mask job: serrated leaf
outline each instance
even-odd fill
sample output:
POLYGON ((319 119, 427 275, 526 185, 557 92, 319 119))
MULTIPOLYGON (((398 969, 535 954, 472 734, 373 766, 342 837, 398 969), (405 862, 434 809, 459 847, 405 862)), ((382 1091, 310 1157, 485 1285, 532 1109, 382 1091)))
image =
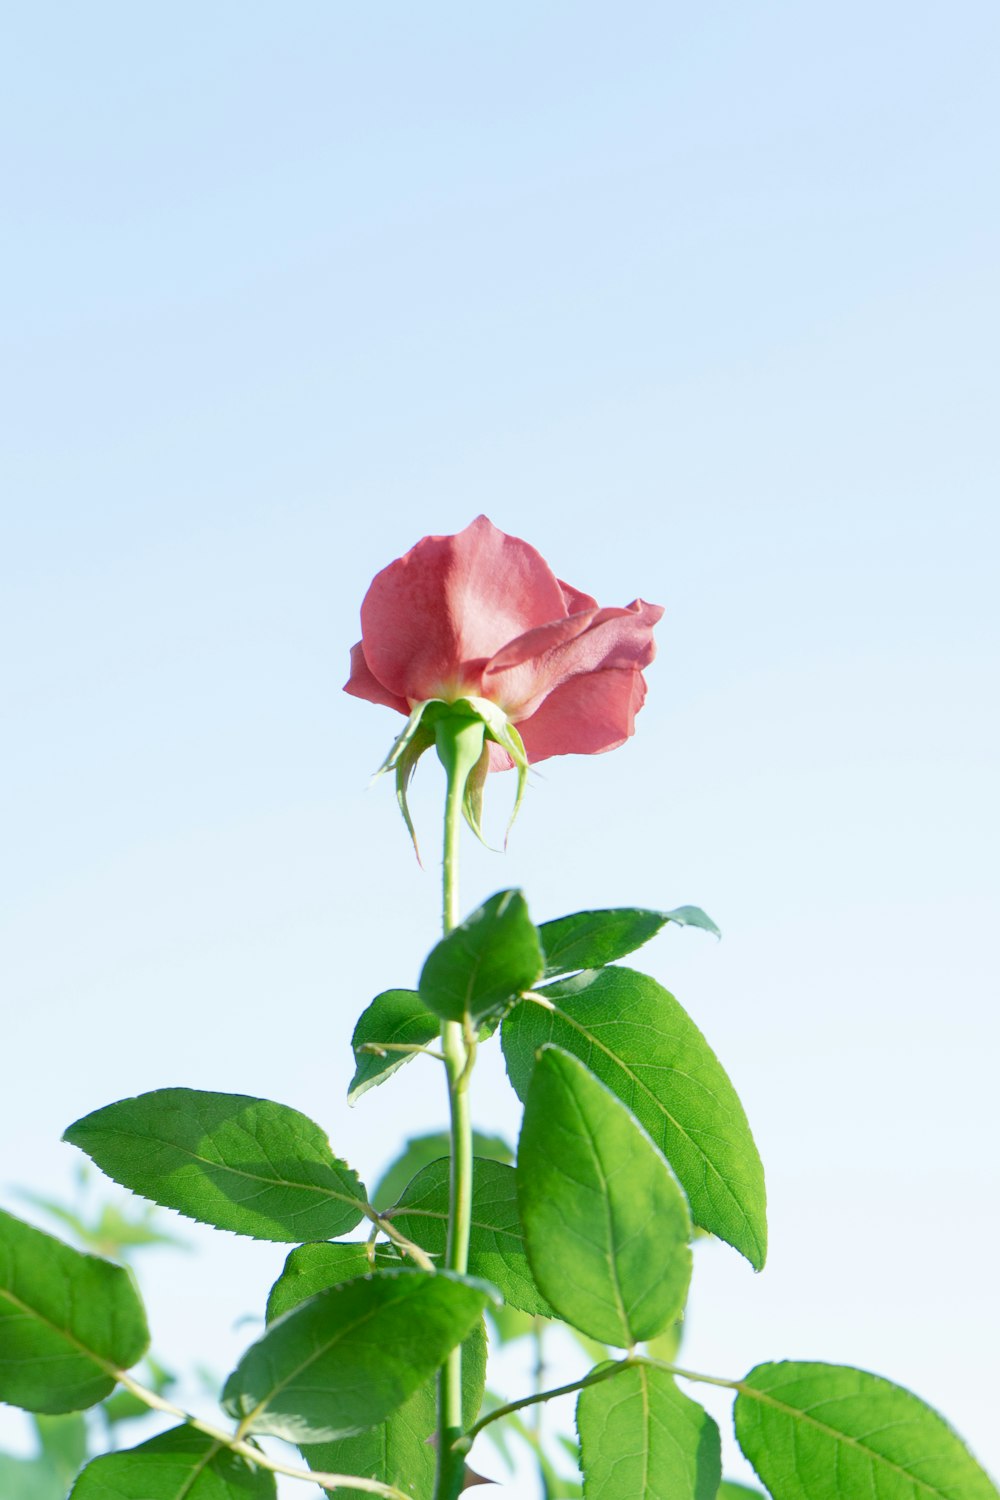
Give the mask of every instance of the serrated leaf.
MULTIPOLYGON (((380 1211, 393 1206, 413 1177, 426 1165, 448 1155, 450 1150, 450 1134, 446 1131, 436 1131, 407 1139, 402 1151, 384 1172, 373 1192, 372 1202, 380 1211)), ((475 1156, 508 1163, 513 1160, 513 1152, 507 1141, 501 1136, 473 1130, 473 1151, 475 1156)))
POLYGON ((82 1149, 109 1177, 141 1195, 200 1222, 258 1239, 288 1243, 336 1238, 357 1226, 367 1197, 358 1176, 333 1154, 324 1131, 310 1119, 287 1106, 249 1096, 169 1088, 126 1099, 96 1111, 71 1125, 63 1138, 82 1149))
POLYGON ((625 967, 590 971, 544 988, 545 1005, 532 1001, 519 1002, 503 1022, 502 1043, 511 1082, 522 1100, 526 1097, 538 1049, 550 1041, 581 1059, 635 1115, 667 1158, 687 1195, 694 1222, 732 1244, 759 1270, 766 1256, 766 1207, 763 1170, 743 1108, 728 1077, 698 1028, 672 995, 652 979, 625 967))
MULTIPOLYGON (((470 1274, 487 1280, 498 1288, 507 1304, 531 1315, 553 1316, 553 1310, 536 1285, 527 1259, 517 1202, 517 1174, 513 1168, 493 1160, 473 1158, 472 1214, 468 1266, 470 1274)), ((401 1232, 443 1263, 446 1246, 449 1209, 449 1159, 433 1161, 412 1179, 392 1211, 391 1220, 401 1232)))
POLYGON ((256 1466, 213 1439, 189 1426, 180 1426, 159 1435, 133 1449, 117 1452, 95 1459, 80 1473, 69 1500, 274 1500, 276 1489, 273 1472, 256 1466))
POLYGON ((529 1088, 518 1149, 517 1180, 519 1206, 528 1257, 537 1284, 560 1317, 590 1336, 618 1348, 654 1337, 676 1319, 684 1304, 691 1273, 690 1222, 687 1206, 662 1155, 626 1108, 578 1059, 551 1045, 540 1053, 529 1088))
POLYGON ((544 961, 537 932, 529 917, 524 896, 517 890, 498 892, 443 938, 433 949, 425 962, 419 981, 420 996, 426 1007, 442 1018, 478 1024, 518 994, 531 988, 541 974, 544 961))
POLYGON ((679 1391, 671 1375, 655 1366, 640 1362, 601 1382, 583 1388, 578 1399, 576 1419, 581 1442, 584 1500, 717 1500, 721 1474, 721 1441, 717 1425, 703 1408, 679 1391))
POLYGON ((543 977, 548 978, 586 969, 600 968, 627 955, 646 943, 668 923, 701 928, 719 936, 719 929, 700 908, 685 905, 670 912, 639 908, 620 908, 583 911, 541 924, 538 929, 546 961, 543 977))
POLYGON ((117 1382, 113 1370, 129 1368, 141 1358, 150 1342, 143 1307, 127 1270, 68 1246, 0 1209, 0 1400, 33 1412, 58 1413, 83 1410, 108 1396, 117 1382))
MULTIPOLYGON (((416 1500, 429 1500, 433 1493, 436 1463, 435 1449, 429 1440, 437 1425, 437 1380, 431 1377, 387 1419, 370 1430, 334 1442, 302 1445, 301 1452, 311 1468, 317 1471, 349 1473, 394 1484, 416 1500)), ((479 1414, 485 1387, 487 1349, 484 1322, 480 1322, 462 1345, 463 1422, 469 1427, 479 1414)), ((362 1491, 344 1489, 344 1500, 366 1500, 362 1491)))
POLYGON ((775 1500, 855 1500, 859 1496, 878 1496, 878 1500, 997 1500, 998 1491, 945 1420, 912 1393, 876 1375, 847 1366, 790 1361, 757 1365, 739 1384, 734 1413, 737 1440, 775 1500))
POLYGON ((445 1272, 383 1271, 317 1293, 273 1323, 258 1342, 250 1348, 226 1383, 222 1404, 248 1431, 282 1437, 294 1443, 313 1443, 349 1436, 380 1423, 437 1370, 451 1349, 471 1332, 492 1295, 486 1285, 445 1272))
POLYGON ((417 1054, 388 1050, 383 1054, 360 1050, 366 1045, 388 1045, 429 1046, 440 1034, 440 1018, 428 1011, 417 991, 397 990, 386 991, 377 996, 359 1018, 352 1037, 352 1045, 356 1061, 356 1071, 349 1087, 348 1103, 352 1104, 368 1090, 384 1081, 417 1054))

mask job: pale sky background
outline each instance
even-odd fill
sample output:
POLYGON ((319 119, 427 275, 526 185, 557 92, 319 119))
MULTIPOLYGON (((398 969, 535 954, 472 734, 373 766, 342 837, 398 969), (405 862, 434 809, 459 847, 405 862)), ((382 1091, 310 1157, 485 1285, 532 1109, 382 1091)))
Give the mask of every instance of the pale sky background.
MULTIPOLYGON (((1000 15, 994 4, 569 4, 40 4, 9 8, 2 51, 3 309, 3 1083, 0 1203, 25 1214, 15 1188, 68 1193, 76 1154, 58 1138, 72 1119, 119 1097, 174 1083, 275 1097, 324 1123, 335 1147, 372 1182, 402 1134, 442 1122, 445 1098, 432 1064, 418 1064, 347 1110, 353 1020, 382 987, 412 984, 436 934, 438 775, 428 762, 416 801, 429 872, 415 866, 388 784, 365 788, 400 721, 340 693, 370 576, 425 533, 458 530, 480 511, 539 547, 560 575, 611 605, 642 595, 667 607, 637 738, 615 754, 541 766, 505 858, 466 846, 464 905, 521 884, 539 921, 586 905, 700 903, 725 937, 669 930, 641 958, 705 1030, 744 1099, 768 1173, 772 1254, 759 1278, 721 1244, 698 1248, 685 1362, 735 1377, 763 1358, 815 1358, 861 1365, 906 1384, 943 1411, 995 1473, 1000 1470, 997 1417, 997 642, 998 58, 1000 15)), ((233 1323, 260 1308, 286 1251, 191 1228, 198 1256, 150 1252, 138 1263, 158 1349, 169 1363, 226 1370, 254 1333, 233 1323)), ((518 1112, 494 1054, 476 1077, 477 1122, 514 1134, 518 1112)), ((489 804, 498 829, 512 788, 495 777, 489 804)), ((0 1444, 23 1444, 21 1418, 4 1412, 0 1444)), ((527 1479, 496 1492, 530 1499, 527 1479)))

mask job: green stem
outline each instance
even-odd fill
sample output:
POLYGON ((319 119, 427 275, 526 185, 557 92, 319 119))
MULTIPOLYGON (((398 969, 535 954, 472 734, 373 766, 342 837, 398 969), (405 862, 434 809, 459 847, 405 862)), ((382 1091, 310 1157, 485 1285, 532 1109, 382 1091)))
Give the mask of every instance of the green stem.
MULTIPOLYGON (((473 1156, 469 1087, 474 1048, 468 1045, 461 1022, 444 1021, 441 1036, 449 1089, 450 1123, 450 1173, 449 1218, 445 1266, 450 1272, 467 1273, 471 1214, 473 1156)), ((458 849, 467 776, 481 753, 483 740, 481 723, 451 724, 438 726, 437 751, 447 773, 443 858, 443 930, 446 935, 459 924, 458 849)), ((464 1482, 465 1458, 454 1446, 463 1433, 462 1390, 462 1353, 460 1344, 451 1352, 439 1376, 436 1500, 456 1500, 464 1482)))

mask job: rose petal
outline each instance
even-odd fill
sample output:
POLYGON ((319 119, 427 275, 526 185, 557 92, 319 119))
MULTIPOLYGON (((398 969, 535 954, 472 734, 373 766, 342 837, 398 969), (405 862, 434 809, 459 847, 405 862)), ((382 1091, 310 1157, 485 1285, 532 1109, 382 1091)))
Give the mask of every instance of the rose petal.
POLYGON ((362 642, 358 642, 351 650, 351 673, 348 681, 344 686, 344 691, 377 704, 388 706, 408 716, 410 712, 410 706, 408 702, 385 689, 372 673, 366 659, 362 642))
POLYGON ((566 608, 568 614, 578 613, 586 609, 594 609, 598 608, 596 599, 566 583, 562 580, 558 580, 560 588, 562 589, 566 608))
POLYGON ((651 630, 664 613, 661 607, 637 600, 627 607, 589 610, 529 631, 497 652, 483 672, 483 694, 495 700, 515 722, 530 718, 554 689, 569 678, 613 668, 641 668, 649 664, 656 652, 651 630))
POLYGON ((555 688, 532 716, 518 723, 529 761, 533 764, 555 755, 600 753, 618 747, 633 734, 635 716, 645 700, 646 686, 641 670, 630 668, 609 668, 573 677, 555 688))
POLYGON ((479 694, 482 667, 502 646, 534 627, 566 616, 563 590, 542 557, 532 546, 497 529, 482 515, 457 535, 426 537, 376 576, 363 602, 361 614, 365 656, 371 672, 389 693, 413 701, 435 697, 451 700, 466 693, 479 694))

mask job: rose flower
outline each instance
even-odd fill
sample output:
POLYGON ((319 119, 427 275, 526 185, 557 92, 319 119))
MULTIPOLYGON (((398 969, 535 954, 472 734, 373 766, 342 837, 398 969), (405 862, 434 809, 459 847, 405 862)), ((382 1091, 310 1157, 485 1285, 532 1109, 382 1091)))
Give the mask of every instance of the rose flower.
MULTIPOLYGON (((644 701, 646 685, 641 671, 654 657, 653 627, 664 611, 638 599, 626 607, 599 608, 594 598, 558 580, 540 554, 530 545, 497 529, 482 515, 455 536, 428 536, 376 575, 361 606, 362 640, 353 648, 347 692, 410 716, 427 701, 481 700, 499 710, 508 725, 516 725, 528 763, 563 754, 593 754, 618 747, 633 733, 635 715, 644 701)), ((489 770, 509 768, 515 757, 496 740, 489 744, 489 770)))

